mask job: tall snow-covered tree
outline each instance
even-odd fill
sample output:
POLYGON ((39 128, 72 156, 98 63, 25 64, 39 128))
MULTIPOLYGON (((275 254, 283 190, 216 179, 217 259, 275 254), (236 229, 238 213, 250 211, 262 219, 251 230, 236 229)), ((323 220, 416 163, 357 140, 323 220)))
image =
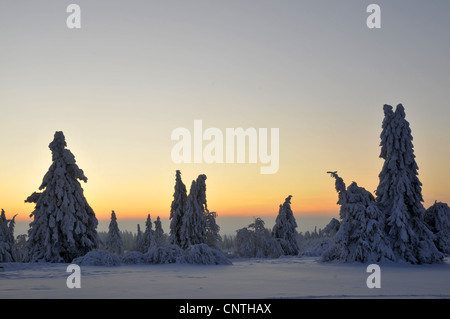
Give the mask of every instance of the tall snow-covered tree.
POLYGON ((434 244, 434 236, 424 221, 425 208, 423 206, 422 185, 418 177, 418 166, 415 160, 413 145, 413 139, 409 123, 406 119, 404 107, 399 103, 394 113, 392 106, 384 104, 384 111, 385 117, 382 125, 380 157, 385 160, 379 176, 379 183, 376 193, 378 206, 386 215, 386 229, 392 245, 392 249, 397 259, 417 264, 438 262, 443 259, 443 255, 434 244))
POLYGON ((49 145, 52 155, 52 163, 39 188, 42 192, 35 192, 24 201, 37 204, 30 216, 34 218, 30 225, 27 244, 29 261, 64 262, 71 262, 74 258, 84 255, 93 249, 97 248, 99 241, 97 231, 98 222, 92 209, 84 196, 79 180, 87 182, 87 178, 82 170, 77 166, 74 155, 66 147, 66 142, 63 132, 58 131, 49 145))
POLYGON ((442 252, 446 254, 450 254, 450 208, 448 204, 436 201, 433 205, 428 208, 425 215, 425 221, 430 229, 435 235, 435 243, 438 249, 442 252))
POLYGON ((14 236, 15 215, 11 220, 7 220, 5 212, 2 208, 0 216, 0 262, 13 262, 17 261, 14 236))
POLYGON ((110 252, 118 255, 122 255, 124 252, 123 242, 121 236, 117 221, 116 215, 114 211, 112 211, 110 225, 109 223, 109 228, 107 236, 105 241, 106 249, 110 252))
POLYGON ((292 195, 289 195, 285 200, 284 205, 280 205, 279 212, 276 219, 272 232, 273 237, 278 239, 285 255, 298 255, 299 251, 298 240, 298 234, 296 230, 297 224, 291 209, 291 201, 292 195))
POLYGON ((335 183, 335 187, 339 195, 340 213, 341 222, 338 230, 333 238, 334 244, 322 254, 322 260, 332 260, 334 259, 346 262, 376 262, 390 260, 394 258, 393 254, 384 232, 384 226, 385 222, 383 213, 377 207, 374 196, 370 192, 359 186, 354 182, 347 188, 342 178, 335 172, 328 172, 336 179, 335 183))
POLYGON ((187 191, 185 186, 181 178, 181 173, 178 169, 176 172, 176 181, 174 189, 174 198, 171 205, 170 218, 170 230, 169 239, 170 243, 176 245, 181 246, 181 234, 180 234, 182 226, 183 217, 185 209, 187 198, 187 191))
POLYGON ((204 214, 207 209, 206 194, 206 175, 203 174, 198 176, 197 180, 193 180, 191 186, 189 194, 187 198, 181 228, 181 247, 185 249, 192 245, 201 244, 205 242, 206 224, 204 214))

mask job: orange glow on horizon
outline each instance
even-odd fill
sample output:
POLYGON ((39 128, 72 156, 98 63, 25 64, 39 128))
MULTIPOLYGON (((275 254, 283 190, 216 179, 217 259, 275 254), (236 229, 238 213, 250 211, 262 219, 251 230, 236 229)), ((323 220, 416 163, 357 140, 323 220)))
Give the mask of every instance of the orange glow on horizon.
MULTIPOLYGON (((139 219, 146 220, 148 213, 154 221, 158 216, 163 219, 168 219, 170 214, 170 201, 166 208, 150 209, 145 210, 138 207, 130 208, 126 208, 120 205, 119 207, 109 209, 97 207, 91 204, 98 220, 109 220, 111 216, 111 212, 114 210, 118 219, 139 219)), ((215 211, 219 217, 253 217, 276 216, 278 213, 278 205, 236 207, 221 209, 217 209, 208 207, 211 211, 215 211)), ((306 210, 303 206, 300 210, 292 205, 291 206, 294 216, 313 217, 337 217, 339 213, 339 206, 333 205, 328 207, 324 205, 314 207, 310 206, 306 210)), ((33 221, 29 216, 34 209, 34 204, 27 204, 29 208, 15 209, 11 207, 5 210, 7 218, 11 218, 17 213, 15 221, 33 221)))

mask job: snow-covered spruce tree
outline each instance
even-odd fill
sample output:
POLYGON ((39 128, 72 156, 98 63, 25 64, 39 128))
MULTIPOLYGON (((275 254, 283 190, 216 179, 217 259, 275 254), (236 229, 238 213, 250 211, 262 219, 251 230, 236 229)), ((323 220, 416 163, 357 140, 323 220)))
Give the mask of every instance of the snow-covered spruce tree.
POLYGON ((11 248, 11 252, 12 258, 14 261, 18 261, 18 254, 16 245, 16 241, 14 237, 15 221, 17 214, 15 215, 14 215, 12 219, 9 220, 8 229, 8 234, 9 236, 8 241, 10 244, 11 248))
POLYGON ((171 222, 170 225, 170 229, 169 240, 170 244, 181 246, 181 234, 180 234, 185 207, 187 198, 187 191, 185 186, 181 178, 181 173, 178 169, 176 172, 176 183, 174 189, 174 198, 171 205, 170 218, 171 222))
POLYGON ((383 167, 379 175, 379 183, 376 193, 378 206, 386 216, 386 232, 389 237, 396 259, 415 264, 434 263, 443 260, 443 255, 434 244, 434 236, 424 221, 425 210, 422 203, 421 183, 418 177, 418 166, 415 160, 410 126, 405 117, 404 107, 399 103, 394 113, 391 105, 384 105, 384 111, 385 117, 382 125, 380 157, 385 160, 383 167))
POLYGON ((136 250, 142 253, 144 253, 143 248, 143 234, 140 228, 140 226, 141 225, 137 224, 137 229, 136 240, 135 247, 136 245, 136 250))
POLYGON ((425 215, 425 221, 430 229, 435 235, 435 243, 438 249, 442 252, 446 254, 450 254, 450 208, 448 204, 436 201, 433 205, 428 208, 425 215))
MULTIPOLYGON (((206 225, 205 214, 208 210, 206 196, 206 175, 202 174, 197 177, 196 183, 196 192, 193 194, 191 203, 193 203, 194 209, 192 215, 186 214, 191 220, 191 224, 193 227, 191 230, 191 244, 195 245, 205 243, 206 231, 206 225)), ((188 200, 187 211, 189 213, 189 202, 188 200)))
POLYGON ((279 213, 276 219, 275 224, 272 231, 272 236, 279 241, 285 255, 298 255, 299 251, 298 240, 298 234, 296 230, 297 224, 292 212, 291 207, 291 201, 292 195, 289 195, 285 200, 285 202, 280 206, 279 213))
POLYGON ((189 194, 186 201, 181 222, 181 226, 179 231, 179 235, 180 241, 179 246, 183 249, 187 249, 190 245, 194 245, 191 241, 191 236, 193 227, 192 222, 192 216, 195 210, 195 206, 194 199, 196 195, 193 194, 197 192, 196 187, 196 183, 193 179, 191 186, 189 194))
POLYGON ((13 262, 17 261, 14 236, 15 215, 11 220, 7 220, 5 212, 2 208, 0 216, 0 262, 13 262))
POLYGON ((142 244, 141 248, 143 253, 145 253, 149 250, 151 246, 155 244, 154 239, 154 231, 152 228, 152 223, 151 218, 149 213, 145 224, 146 226, 142 239, 142 244))
POLYGON ((377 207, 374 196, 370 192, 359 186, 354 182, 347 188, 342 178, 338 176, 337 172, 328 172, 336 179, 335 187, 339 194, 340 214, 341 221, 338 230, 333 238, 333 245, 323 253, 322 260, 326 261, 335 259, 345 262, 377 262, 391 260, 394 258, 393 254, 384 232, 384 227, 385 223, 383 214, 377 207))
POLYGON ((217 216, 216 212, 209 212, 207 209, 204 214, 206 226, 205 241, 205 242, 209 247, 213 248, 218 249, 222 240, 222 239, 219 233, 220 229, 216 222, 216 216, 217 216))
POLYGON ((63 132, 56 132, 53 140, 49 145, 52 155, 53 162, 44 177, 39 189, 44 191, 39 193, 35 192, 24 201, 37 204, 30 216, 34 218, 30 225, 27 244, 28 254, 28 261, 65 262, 71 262, 74 258, 84 255, 93 249, 97 248, 99 241, 97 231, 98 222, 92 209, 87 202, 78 179, 87 182, 87 178, 81 169, 77 166, 74 155, 66 147, 66 142, 63 132))
POLYGON ((180 232, 180 248, 186 249, 192 245, 205 243, 206 225, 204 213, 207 209, 206 196, 206 175, 203 174, 198 176, 197 180, 193 180, 191 186, 189 194, 187 198, 180 232))
POLYGON ((161 247, 165 246, 166 242, 166 240, 163 228, 162 229, 162 224, 159 216, 157 216, 157 220, 154 222, 155 226, 154 237, 154 242, 156 246, 161 247))
POLYGON ((110 225, 109 223, 109 228, 107 236, 105 240, 106 249, 110 252, 116 254, 120 256, 124 253, 124 249, 122 240, 120 232, 118 225, 116 216, 114 211, 112 211, 110 225))

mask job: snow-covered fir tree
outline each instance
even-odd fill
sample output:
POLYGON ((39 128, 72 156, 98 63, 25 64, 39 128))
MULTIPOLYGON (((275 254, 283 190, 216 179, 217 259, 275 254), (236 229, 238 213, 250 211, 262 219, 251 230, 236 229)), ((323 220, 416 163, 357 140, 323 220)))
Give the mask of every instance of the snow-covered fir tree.
POLYGON ((192 245, 205 243, 206 225, 204 213, 207 209, 206 196, 206 175, 203 174, 198 176, 197 180, 193 180, 191 186, 189 194, 187 198, 180 232, 180 240, 181 238, 180 247, 185 249, 192 245))
POLYGON ((5 211, 2 208, 0 216, 0 262, 13 262, 17 261, 16 251, 15 246, 14 234, 15 216, 11 220, 7 220, 5 211))
POLYGON ((162 224, 159 216, 157 216, 157 218, 155 222, 154 221, 155 226, 154 235, 154 242, 156 246, 160 247, 165 246, 166 242, 166 239, 163 228, 162 229, 162 224))
POLYGON ((35 192, 24 201, 37 204, 30 216, 34 218, 30 225, 27 244, 29 261, 64 262, 71 262, 74 258, 84 255, 93 249, 97 248, 99 241, 97 231, 98 222, 92 209, 84 196, 79 180, 87 182, 87 178, 82 170, 77 166, 74 155, 66 147, 66 142, 63 132, 58 131, 49 145, 52 155, 52 163, 39 188, 42 192, 35 192))
POLYGON ((363 188, 358 186, 354 181, 347 189, 342 178, 335 172, 329 172, 335 179, 335 187, 339 195, 340 213, 341 220, 339 224, 339 228, 333 238, 334 244, 322 254, 322 259, 326 261, 331 260, 339 260, 345 262, 376 262, 389 260, 393 260, 393 254, 384 232, 384 226, 385 224, 384 215, 377 207, 374 196, 363 188))
POLYGON ((280 205, 279 212, 276 219, 272 232, 273 237, 279 241, 285 255, 298 255, 299 251, 298 240, 298 234, 296 230, 297 224, 292 212, 291 207, 291 201, 292 195, 289 195, 285 200, 284 205, 280 205))
POLYGON ((176 172, 176 181, 174 189, 174 198, 171 205, 170 218, 170 230, 169 239, 170 243, 176 245, 181 246, 181 230, 183 218, 187 197, 187 191, 185 186, 181 178, 181 173, 178 169, 176 172))
POLYGON ((154 239, 154 231, 152 227, 152 223, 151 218, 149 213, 145 224, 146 227, 142 237, 142 240, 141 251, 145 253, 149 250, 151 246, 155 244, 154 239))
POLYGON ((124 249, 122 240, 120 232, 117 221, 116 215, 114 211, 113 210, 111 216, 111 220, 110 222, 107 236, 105 240, 106 249, 110 252, 116 254, 120 256, 124 253, 124 249))
POLYGON ((222 239, 219 233, 220 229, 219 225, 217 225, 216 220, 216 216, 217 216, 216 212, 209 212, 207 209, 204 214, 205 218, 206 228, 205 238, 205 242, 209 247, 217 249, 222 241, 222 239))
POLYGON ((409 123, 405 118, 404 108, 400 103, 394 112, 392 106, 384 104, 384 111, 385 117, 382 125, 380 157, 385 160, 383 167, 379 175, 379 183, 376 193, 378 206, 386 214, 386 231, 391 242, 392 248, 397 260, 420 264, 438 262, 443 259, 443 255, 434 244, 435 237, 424 221, 425 210, 423 206, 422 190, 418 175, 418 166, 415 160, 412 140, 413 140, 409 123))
POLYGON ((438 249, 442 252, 446 254, 450 254, 450 208, 448 204, 436 201, 433 205, 428 208, 425 215, 425 221, 430 229, 435 235, 435 243, 438 249))

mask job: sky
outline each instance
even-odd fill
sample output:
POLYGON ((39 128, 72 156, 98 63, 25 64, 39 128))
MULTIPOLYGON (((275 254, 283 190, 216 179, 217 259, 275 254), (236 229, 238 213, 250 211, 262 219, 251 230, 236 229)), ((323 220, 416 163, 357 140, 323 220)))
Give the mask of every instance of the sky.
POLYGON ((275 216, 287 196, 292 195, 292 208, 296 216, 339 216, 334 181, 325 172, 336 170, 348 185, 353 181, 370 191, 375 191, 383 162, 379 157, 383 104, 403 104, 412 130, 416 157, 426 208, 437 201, 450 202, 450 125, 450 41, 448 36, 450 4, 448 0, 420 1, 331 1, 269 0, 107 1, 16 1, 0 1, 0 206, 10 216, 18 213, 17 220, 28 220, 34 206, 23 201, 38 188, 51 163, 50 143, 55 131, 64 131, 67 144, 88 179, 87 183, 81 182, 86 197, 99 219, 109 218, 113 209, 119 218, 168 217, 175 184, 175 170, 180 169, 187 188, 199 174, 206 174, 208 208, 222 216, 275 216), (185 128, 194 133, 194 120, 202 120, 203 129, 216 128, 225 134, 226 128, 279 128, 279 170, 274 174, 260 174, 261 163, 174 163, 170 153, 177 142, 170 139, 175 128, 185 128), (77 3, 81 9, 81 29, 67 28, 67 5, 77 3), (380 6, 381 29, 370 29, 367 25, 367 6, 374 2, 380 6))

